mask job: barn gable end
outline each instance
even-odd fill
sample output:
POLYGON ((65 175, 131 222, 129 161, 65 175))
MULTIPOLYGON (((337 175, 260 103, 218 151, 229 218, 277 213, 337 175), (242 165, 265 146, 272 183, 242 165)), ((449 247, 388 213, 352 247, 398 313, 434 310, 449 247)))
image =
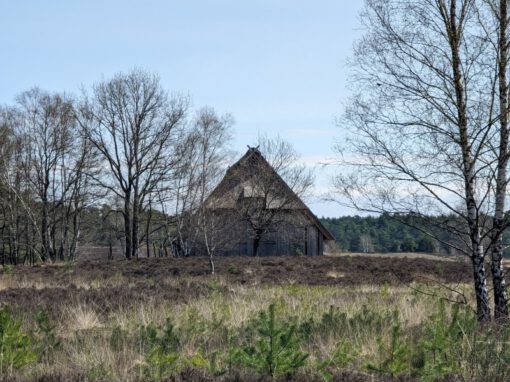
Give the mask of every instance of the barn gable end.
MULTIPOLYGON (((216 254, 230 256, 253 256, 255 251, 261 256, 284 255, 302 255, 313 256, 322 255, 324 251, 324 242, 334 238, 307 206, 292 190, 270 165, 257 148, 251 148, 233 165, 229 168, 221 181, 204 202, 209 222, 213 222, 217 229, 214 233, 209 235, 211 240, 215 240, 214 248, 216 254), (262 234, 260 227, 264 227, 262 234)), ((195 247, 199 253, 201 244, 199 238, 195 247)))

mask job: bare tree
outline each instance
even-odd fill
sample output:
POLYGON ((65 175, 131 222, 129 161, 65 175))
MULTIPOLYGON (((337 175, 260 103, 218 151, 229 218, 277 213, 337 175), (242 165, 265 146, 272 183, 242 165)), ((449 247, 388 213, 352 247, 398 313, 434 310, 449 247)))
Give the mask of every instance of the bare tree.
POLYGON ((40 252, 42 261, 49 259, 56 260, 54 233, 57 225, 57 215, 63 195, 57 193, 65 190, 60 189, 59 171, 61 166, 60 160, 64 152, 71 147, 71 136, 70 132, 73 122, 73 109, 71 103, 59 95, 52 96, 36 88, 21 94, 19 98, 24 120, 24 129, 22 133, 27 140, 28 157, 32 161, 25 163, 30 174, 29 179, 40 204, 40 241, 41 247, 40 252))
POLYGON ((486 39, 491 42, 494 60, 493 67, 491 71, 497 75, 497 87, 496 91, 497 101, 495 105, 499 115, 499 133, 493 141, 489 141, 490 149, 494 154, 494 177, 495 181, 494 190, 493 224, 490 236, 491 270, 493 283, 494 303, 494 314, 496 319, 508 317, 508 300, 507 289, 504 277, 503 258, 504 251, 503 238, 503 232, 509 225, 506 209, 507 186, 509 181, 507 173, 508 164, 510 160, 508 111, 509 103, 509 88, 507 80, 509 53, 508 47, 509 43, 508 32, 509 25, 508 14, 508 5, 506 0, 484 0, 480 20, 484 28, 486 39))
POLYGON ((188 256, 191 248, 196 240, 197 230, 189 227, 197 228, 191 221, 199 205, 198 199, 199 195, 198 190, 198 174, 199 170, 198 165, 198 135, 195 129, 191 129, 183 132, 183 136, 179 140, 179 144, 177 147, 179 160, 173 179, 172 186, 164 192, 159 192, 159 202, 163 211, 171 210, 173 213, 174 222, 167 222, 167 230, 174 228, 174 232, 168 232, 168 237, 171 237, 173 256, 188 256), (171 205, 171 208, 166 208, 167 205, 171 205))
POLYGON ((62 206, 62 220, 60 226, 62 239, 58 251, 60 260, 75 260, 77 253, 79 240, 81 235, 81 218, 84 209, 92 204, 102 197, 102 193, 95 189, 92 178, 98 174, 98 165, 96 152, 90 142, 81 135, 74 133, 71 148, 61 159, 60 178, 65 191, 63 199, 64 203, 62 206))
POLYGON ((169 97, 162 88, 157 76, 139 70, 135 70, 127 74, 117 74, 113 79, 96 84, 93 88, 92 96, 85 96, 78 114, 79 121, 85 135, 105 160, 105 176, 95 178, 100 185, 123 200, 124 205, 122 212, 124 220, 125 254, 127 258, 138 256, 140 223, 140 215, 149 199, 163 183, 168 182, 175 165, 174 149, 177 130, 184 124, 187 107, 187 100, 179 96, 169 97))
POLYGON ((209 261, 211 274, 215 273, 214 260, 214 255, 217 247, 224 241, 218 226, 221 222, 219 218, 207 208, 205 201, 207 197, 219 182, 223 173, 224 167, 229 156, 226 146, 231 138, 230 129, 233 121, 230 115, 218 116, 213 109, 205 107, 197 113, 195 121, 195 130, 197 146, 197 162, 198 166, 197 185, 199 209, 197 214, 198 220, 198 227, 209 261))
POLYGON ((39 231, 41 248, 40 252, 42 260, 62 260, 66 258, 74 258, 79 232, 79 216, 85 201, 84 196, 87 192, 86 168, 90 166, 92 156, 86 142, 80 139, 74 114, 73 102, 68 97, 56 94, 52 95, 35 88, 21 94, 18 99, 23 120, 23 125, 18 133, 26 140, 25 148, 27 151, 25 164, 29 181, 36 196, 40 212, 40 226, 39 231))
POLYGON ((245 203, 240 212, 253 231, 253 255, 257 256, 260 243, 265 234, 272 228, 279 225, 285 226, 289 224, 287 210, 296 207, 300 200, 306 198, 313 185, 314 179, 312 171, 302 164, 298 163, 299 155, 289 142, 283 140, 279 137, 272 139, 262 136, 258 140, 259 150, 271 166, 258 174, 256 182, 251 184, 251 189, 246 191, 255 197, 244 199, 245 203), (275 172, 279 176, 274 176, 275 172))
POLYGON ((37 223, 31 201, 30 194, 23 192, 27 187, 27 182, 23 165, 24 142, 16 131, 22 120, 20 113, 12 107, 5 107, 0 110, 0 227, 1 255, 2 263, 17 263, 20 259, 22 251, 32 259, 33 251, 33 245, 36 240, 32 240, 30 235, 37 223))
POLYGON ((360 248, 363 253, 373 253, 374 251, 374 246, 372 240, 372 239, 369 234, 362 234, 359 239, 360 243, 360 248))
MULTIPOLYGON (((487 220, 491 199, 491 161, 486 160, 487 144, 495 134, 494 122, 497 118, 494 94, 496 79, 493 71, 487 70, 491 65, 490 46, 480 26, 476 0, 366 0, 362 20, 366 29, 365 37, 356 45, 354 61, 356 94, 347 110, 345 122, 352 130, 348 143, 350 152, 344 152, 344 164, 354 170, 337 178, 336 187, 346 196, 348 204, 365 211, 413 214, 424 219, 432 214, 441 215, 454 214, 455 222, 444 219, 442 228, 454 233, 464 245, 448 244, 471 258, 476 299, 478 320, 490 320, 490 313, 484 256, 483 240, 489 235, 487 220)), ((424 230, 430 235, 440 238, 425 226, 424 230)), ((339 151, 347 149, 340 145, 339 151)))
POLYGON ((208 256, 211 273, 214 274, 214 256, 217 248, 224 241, 224 237, 219 234, 220 219, 206 207, 205 200, 219 180, 230 157, 230 152, 227 148, 231 138, 232 117, 227 114, 220 117, 211 107, 204 107, 197 112, 180 145, 180 165, 174 177, 174 184, 171 190, 172 200, 174 204, 176 221, 175 226, 174 251, 179 254, 189 254, 192 248, 197 252, 203 252, 208 256))
POLYGON ((51 94, 35 88, 20 94, 15 107, 4 108, 2 112, 2 125, 5 130, 5 142, 0 173, 0 182, 4 190, 0 198, 4 208, 5 226, 9 232, 5 242, 9 242, 10 262, 16 262, 22 257, 31 262, 35 261, 35 254, 42 260, 73 259, 75 255, 80 231, 80 216, 90 190, 87 178, 85 174, 92 165, 93 157, 85 141, 79 136, 74 113, 72 99, 63 95, 51 94))

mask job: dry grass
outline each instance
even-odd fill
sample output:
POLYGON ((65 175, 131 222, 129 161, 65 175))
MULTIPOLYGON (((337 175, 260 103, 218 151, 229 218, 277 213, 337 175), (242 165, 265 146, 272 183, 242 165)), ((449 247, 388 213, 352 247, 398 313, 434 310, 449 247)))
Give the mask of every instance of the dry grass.
POLYGON ((390 258, 397 258, 420 259, 424 259, 438 261, 467 261, 467 258, 465 256, 457 255, 444 255, 428 253, 414 252, 407 252, 385 253, 373 253, 351 252, 328 252, 324 255, 331 257, 339 257, 344 256, 355 257, 390 258))
MULTIPOLYGON (((230 346, 223 332, 240 333, 261 310, 266 310, 270 304, 275 304, 279 319, 300 325, 309 321, 319 322, 332 306, 350 318, 360 314, 366 306, 375 314, 387 316, 396 310, 404 326, 403 331, 411 331, 422 323, 436 310, 438 296, 455 300, 456 294, 434 283, 380 284, 327 285, 308 285, 299 283, 299 279, 284 272, 277 273, 281 284, 264 284, 260 280, 246 284, 232 281, 230 274, 226 271, 215 277, 204 275, 172 275, 158 273, 157 277, 138 276, 115 270, 105 277, 95 273, 75 275, 79 271, 73 266, 60 266, 53 270, 58 277, 44 269, 34 273, 33 277, 22 272, 0 274, 0 288, 6 301, 15 301, 20 305, 14 310, 29 326, 33 324, 34 305, 49 310, 62 344, 54 353, 50 359, 27 368, 19 374, 33 379, 58 373, 84 375, 87 381, 101 380, 134 382, 140 379, 140 367, 144 362, 146 351, 139 337, 141 328, 151 325, 162 328, 169 318, 179 338, 181 356, 190 360, 196 355, 207 355, 215 351, 224 352, 230 346), (115 331, 122 333, 120 344, 112 346, 112 337, 115 331), (46 299, 46 295, 58 297, 46 299), (35 291, 42 292, 38 298, 35 291)), ((313 364, 319 360, 330 357, 345 338, 336 333, 313 333, 308 342, 302 344, 302 350, 310 354, 306 373, 314 374, 313 364)), ((356 329, 345 334, 358 350, 360 359, 372 359, 378 348, 377 337, 388 339, 391 326, 374 335, 373 331, 356 329)), ((323 273, 323 278, 342 282, 346 276, 345 270, 329 269, 323 273)), ((471 285, 457 283, 447 285, 466 294, 472 303, 471 285)), ((250 263, 245 269, 239 269, 245 275, 258 272, 255 264, 250 263)), ((288 265, 277 264, 282 270, 288 265)))
POLYGON ((63 314, 64 318, 63 323, 64 327, 63 327, 62 331, 69 334, 78 331, 87 331, 103 327, 99 315, 94 308, 83 303, 80 303, 75 306, 65 307, 63 309, 63 314))
MULTIPOLYGON (((183 333, 181 345, 184 353, 190 355, 200 352, 204 339, 201 332, 186 333, 190 324, 190 320, 200 319, 207 323, 220 322, 229 330, 241 329, 261 310, 267 309, 270 304, 275 303, 282 317, 293 317, 298 324, 310 319, 319 320, 333 306, 347 313, 349 318, 358 313, 363 306, 369 306, 372 311, 383 313, 398 311, 407 328, 412 328, 422 323, 431 313, 438 299, 419 294, 406 287, 379 287, 369 285, 351 288, 337 288, 325 286, 309 287, 295 285, 284 287, 254 287, 233 286, 225 293, 213 293, 185 304, 168 302, 163 304, 158 304, 150 300, 146 303, 110 313, 104 325, 110 328, 117 326, 134 334, 141 325, 153 324, 162 326, 167 318, 171 319, 177 330, 183 333)), ((70 310, 76 318, 76 324, 68 327, 68 334, 78 331, 103 327, 93 307, 79 306, 70 310)), ((375 337, 368 333, 359 333, 357 340, 364 354, 370 354, 377 345, 375 337)), ((340 339, 331 337, 312 344, 314 348, 320 349, 320 354, 332 354, 340 339)), ((138 359, 139 355, 132 349, 128 353, 138 359)), ((92 350, 88 348, 83 350, 88 354, 92 350)), ((467 290, 469 286, 460 286, 467 290)))
MULTIPOLYGON (((292 317, 298 324, 310 319, 319 320, 333 305, 351 317, 364 306, 370 306, 373 311, 384 313, 397 310, 408 328, 415 327, 430 315, 435 298, 419 295, 405 287, 380 287, 371 285, 359 286, 353 288, 321 286, 312 287, 291 286, 256 287, 230 286, 227 292, 210 294, 187 303, 157 302, 150 298, 144 303, 136 304, 127 309, 119 309, 104 316, 100 307, 82 302, 73 306, 63 306, 58 336, 64 339, 63 346, 57 351, 53 362, 44 366, 40 365, 24 372, 39 375, 57 372, 79 373, 89 376, 89 380, 135 381, 139 376, 138 370, 144 359, 143 351, 136 342, 127 342, 118 349, 112 349, 110 340, 113 328, 117 327, 125 331, 127 336, 135 338, 140 327, 151 324, 162 326, 169 317, 180 335, 181 343, 181 356, 190 358, 204 351, 204 333, 198 330, 194 332, 190 328, 190 324, 197 324, 197 319, 205 323, 220 322, 231 331, 242 328, 262 310, 272 303, 277 305, 279 316, 287 319, 292 317)), ((318 358, 331 357, 341 339, 334 335, 323 338, 319 336, 313 337, 310 343, 304 344, 303 351, 310 353, 310 363, 315 362, 318 358)), ((377 347, 376 337, 370 332, 351 333, 353 341, 359 349, 359 356, 368 359, 376 353, 377 347)), ((225 348, 228 344, 222 339, 215 341, 215 346, 225 348)))

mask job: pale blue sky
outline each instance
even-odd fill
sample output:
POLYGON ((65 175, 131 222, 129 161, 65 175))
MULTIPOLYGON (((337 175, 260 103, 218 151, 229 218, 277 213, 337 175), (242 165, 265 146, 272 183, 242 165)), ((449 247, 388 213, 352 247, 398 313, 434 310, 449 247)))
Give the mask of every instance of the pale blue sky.
MULTIPOLYGON (((180 1, 148 0, 144 1, 0 0, 0 45, 2 49, 0 64, 0 103, 11 103, 17 94, 35 85, 47 90, 77 93, 81 86, 88 86, 117 72, 139 67, 158 73, 166 90, 190 94, 194 107, 211 106, 221 113, 230 112, 235 119, 233 148, 243 154, 247 144, 254 144, 259 133, 271 136, 278 134, 293 144, 308 164, 315 164, 333 156, 331 147, 341 136, 341 130, 335 126, 334 119, 342 114, 342 103, 349 95, 347 84, 349 71, 346 64, 354 42, 360 35, 358 14, 363 0, 319 0, 309 1, 287 0, 258 0, 180 1)), ((317 215, 334 216, 352 212, 316 199, 310 202, 312 209, 317 215)), ((319 169, 317 184, 318 193, 327 186, 329 175, 319 169)))

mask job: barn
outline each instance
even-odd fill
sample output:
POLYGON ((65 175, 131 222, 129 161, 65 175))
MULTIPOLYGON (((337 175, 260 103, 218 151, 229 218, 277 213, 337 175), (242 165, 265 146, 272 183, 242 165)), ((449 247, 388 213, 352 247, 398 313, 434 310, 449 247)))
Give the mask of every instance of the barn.
POLYGON ((257 148, 249 147, 248 151, 234 164, 229 168, 221 181, 204 202, 204 208, 207 212, 207 220, 208 230, 205 238, 199 235, 194 246, 197 252, 207 243, 216 255, 231 256, 265 256, 288 255, 318 256, 323 254, 325 241, 334 240, 332 235, 293 190, 275 170, 257 148))

